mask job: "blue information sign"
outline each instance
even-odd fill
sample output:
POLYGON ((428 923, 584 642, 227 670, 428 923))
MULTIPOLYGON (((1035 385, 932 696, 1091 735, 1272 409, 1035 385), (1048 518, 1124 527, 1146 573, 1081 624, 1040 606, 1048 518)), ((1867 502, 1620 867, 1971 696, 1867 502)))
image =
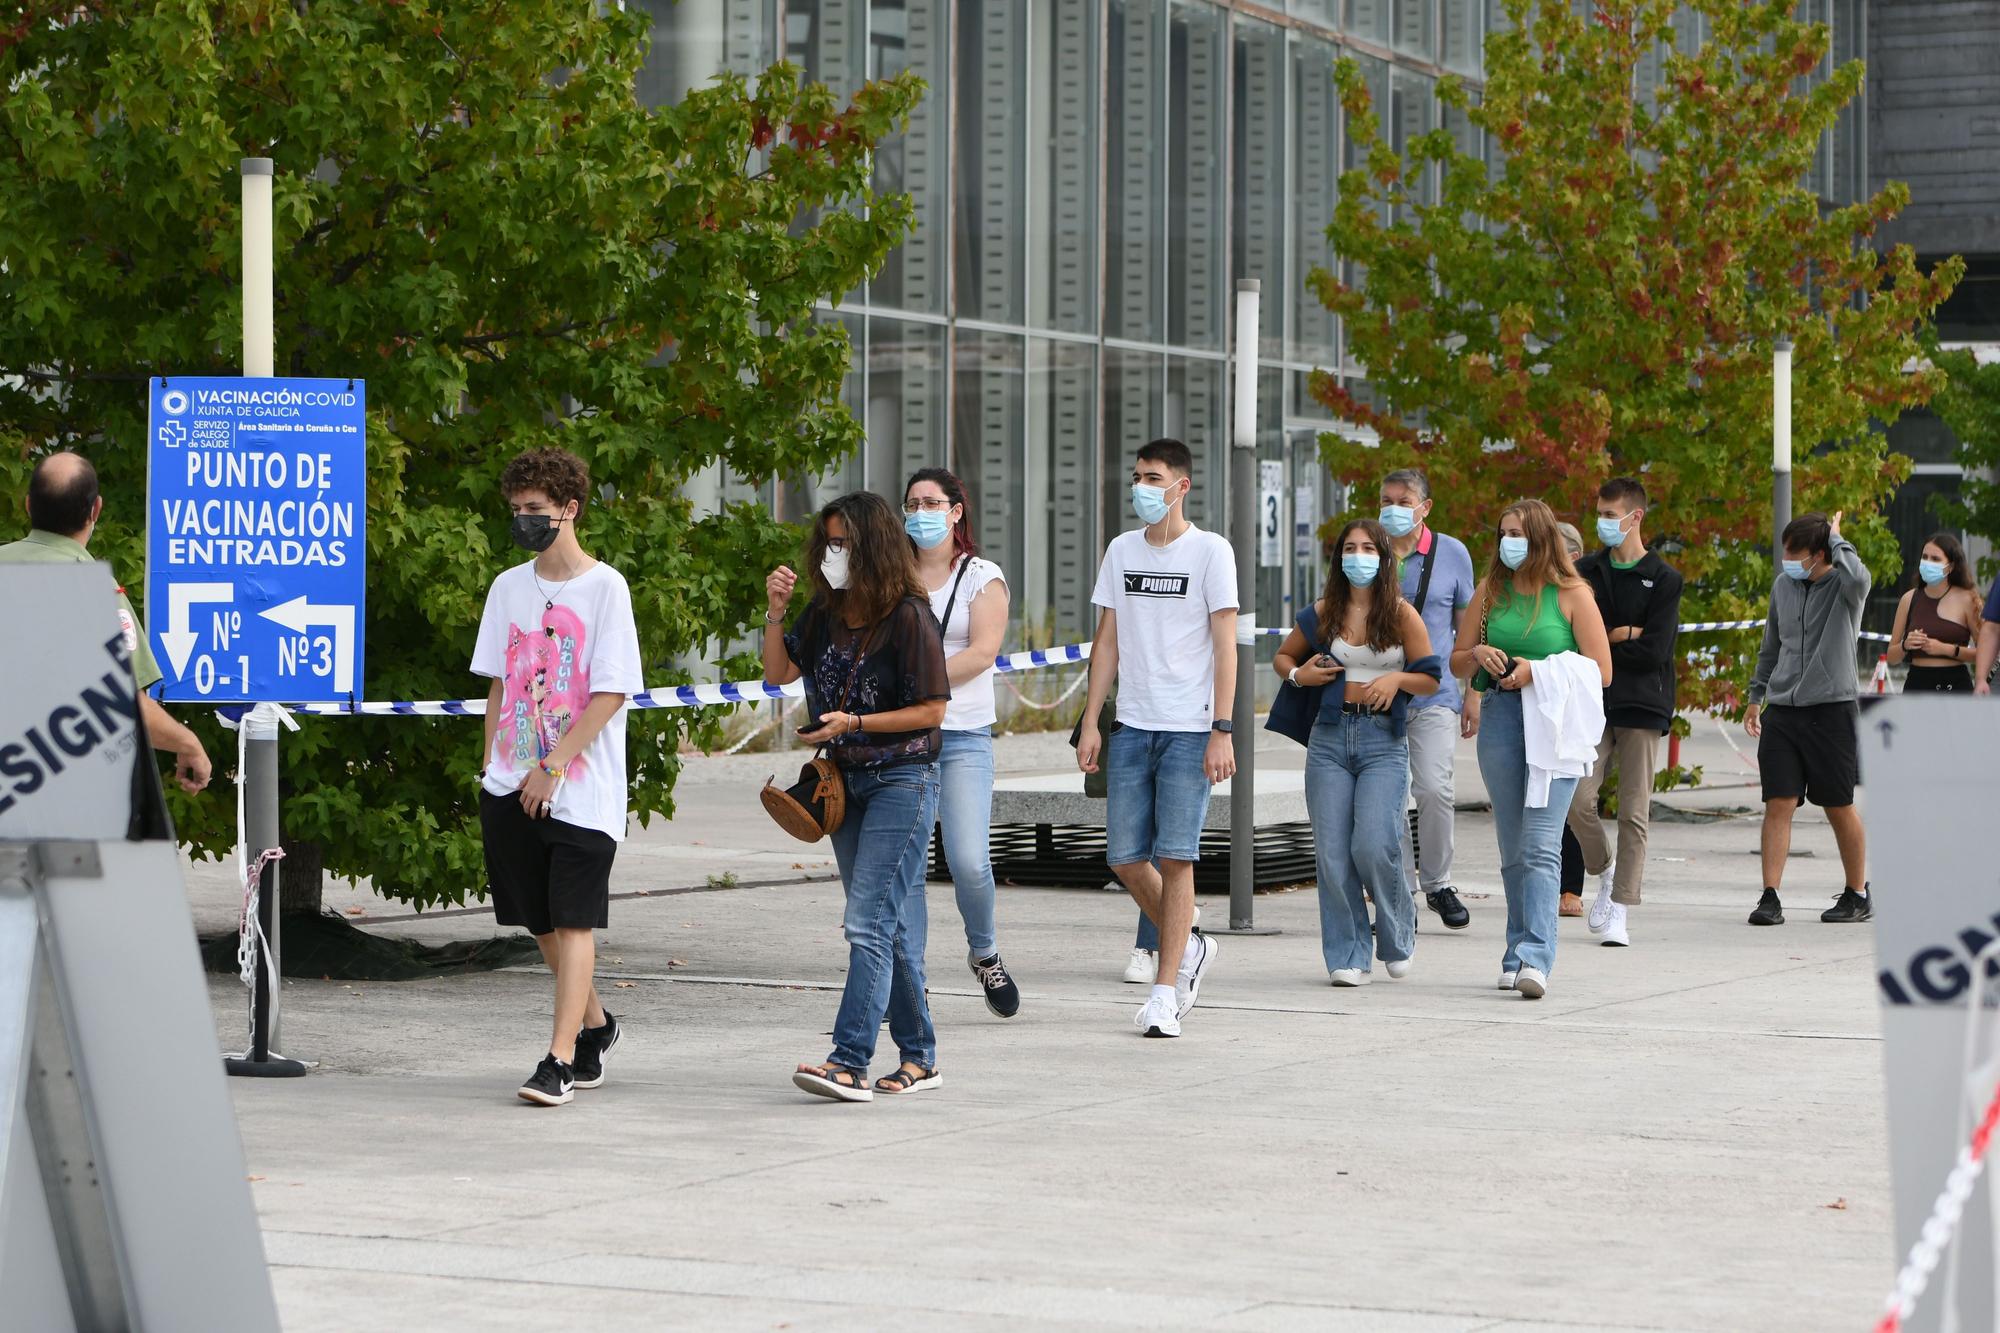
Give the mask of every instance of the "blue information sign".
POLYGON ((146 618, 168 701, 330 702, 361 697, 364 655, 366 475, 365 384, 344 379, 170 377, 150 381, 146 618))

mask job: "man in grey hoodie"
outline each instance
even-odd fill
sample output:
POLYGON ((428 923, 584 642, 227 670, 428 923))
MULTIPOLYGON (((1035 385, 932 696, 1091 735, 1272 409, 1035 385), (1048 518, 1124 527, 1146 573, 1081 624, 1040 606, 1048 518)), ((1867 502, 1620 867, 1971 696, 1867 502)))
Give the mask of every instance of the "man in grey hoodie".
POLYGON ((1774 584, 1744 721, 1747 732, 1759 740, 1758 757, 1765 811, 1760 839, 1764 892, 1748 923, 1765 927, 1784 923, 1778 890, 1790 848, 1793 817, 1802 797, 1823 808, 1835 835, 1845 875, 1845 888, 1821 918, 1824 922, 1861 922, 1872 916, 1865 873, 1865 838, 1853 795, 1858 781, 1856 644, 1862 607, 1873 581, 1852 544, 1840 535, 1840 512, 1830 518, 1814 512, 1793 520, 1782 532, 1783 571, 1774 584))

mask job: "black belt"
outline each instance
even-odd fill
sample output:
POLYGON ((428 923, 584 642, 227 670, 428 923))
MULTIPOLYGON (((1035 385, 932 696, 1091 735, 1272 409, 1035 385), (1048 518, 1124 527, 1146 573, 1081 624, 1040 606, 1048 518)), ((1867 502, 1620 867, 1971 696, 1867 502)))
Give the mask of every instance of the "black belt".
POLYGON ((1364 703, 1343 700, 1340 706, 1341 712, 1346 715, 1365 716, 1378 716, 1387 710, 1374 709, 1364 703))

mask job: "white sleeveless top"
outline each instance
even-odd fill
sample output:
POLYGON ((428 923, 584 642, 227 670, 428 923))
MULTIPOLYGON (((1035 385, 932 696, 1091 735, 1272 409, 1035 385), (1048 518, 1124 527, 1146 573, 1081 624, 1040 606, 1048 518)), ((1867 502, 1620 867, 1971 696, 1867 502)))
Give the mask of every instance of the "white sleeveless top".
MULTIPOLYGON (((950 621, 943 626, 943 646, 947 659, 969 646, 972 601, 990 582, 1006 582, 999 565, 979 557, 971 557, 958 588, 957 600, 949 608, 950 621)), ((953 687, 942 729, 956 732, 991 726, 998 718, 992 668, 971 680, 953 687)), ((944 617, 961 561, 954 564, 942 587, 929 591, 933 617, 944 617)))
POLYGON ((1345 668, 1343 682, 1349 684, 1366 684, 1387 674, 1402 671, 1405 666, 1404 648, 1399 644, 1386 651, 1378 652, 1366 645, 1353 645, 1336 637, 1329 646, 1329 654, 1345 668))

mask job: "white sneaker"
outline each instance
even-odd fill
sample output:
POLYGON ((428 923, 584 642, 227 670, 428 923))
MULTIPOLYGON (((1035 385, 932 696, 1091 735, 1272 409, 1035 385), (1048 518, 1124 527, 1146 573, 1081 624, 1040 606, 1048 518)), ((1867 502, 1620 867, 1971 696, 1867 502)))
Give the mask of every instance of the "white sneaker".
POLYGON ((1135 1016, 1135 1025, 1144 1037, 1173 1038, 1181 1035, 1179 1016, 1172 1005, 1166 1002, 1163 997, 1150 997, 1135 1016))
POLYGON ((1501 991, 1514 991, 1517 985, 1518 973, 1513 971, 1503 971, 1500 975, 1497 988, 1501 991))
POLYGON ((1519 971, 1514 988, 1527 999, 1538 999, 1543 997, 1547 990, 1547 978, 1540 970, 1524 966, 1519 971))
POLYGON ((1385 968, 1387 975, 1394 980, 1401 980, 1409 974, 1413 962, 1412 958, 1387 962, 1385 968))
POLYGON ((1616 866, 1615 862, 1607 865, 1600 875, 1598 891, 1587 913, 1587 926, 1591 934, 1600 934, 1604 932, 1613 906, 1612 893, 1616 866))
POLYGON ((1601 945, 1623 947, 1631 945, 1627 926, 1628 920, 1627 909, 1625 905, 1613 902, 1603 928, 1597 932, 1602 936, 1601 945))
POLYGON ((1198 993, 1208 971, 1219 951, 1218 943, 1210 937, 1196 933, 1191 935, 1179 969, 1176 985, 1177 1016, 1184 1017, 1197 1003, 1198 993))
POLYGON ((1134 947, 1131 952, 1123 974, 1123 981, 1128 984, 1149 984, 1154 981, 1157 973, 1157 956, 1151 951, 1134 947))
POLYGON ((1347 988, 1366 986, 1371 982, 1370 971, 1354 968, 1332 969, 1329 974, 1331 986, 1347 988))

